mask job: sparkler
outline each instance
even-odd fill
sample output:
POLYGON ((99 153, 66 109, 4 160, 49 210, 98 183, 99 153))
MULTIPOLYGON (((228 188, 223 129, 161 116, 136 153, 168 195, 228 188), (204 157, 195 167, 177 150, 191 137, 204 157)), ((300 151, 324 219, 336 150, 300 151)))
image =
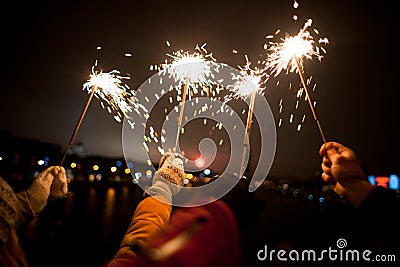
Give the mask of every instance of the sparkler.
MULTIPOLYGON (((282 70, 286 70, 289 72, 293 72, 297 71, 299 75, 307 97, 314 119, 316 122, 324 143, 326 143, 326 139, 311 99, 304 76, 304 59, 311 59, 315 56, 320 62, 323 57, 320 52, 326 53, 325 49, 316 45, 313 37, 308 29, 312 24, 312 20, 308 19, 302 28, 296 36, 287 36, 283 39, 281 38, 282 42, 270 42, 265 45, 265 49, 271 52, 267 57, 265 64, 266 64, 265 70, 270 72, 274 77, 278 76, 282 70)), ((318 42, 320 44, 325 44, 329 43, 327 38, 320 38, 318 42)), ((266 37, 271 39, 271 36, 266 37)), ((315 30, 316 33, 319 33, 315 30)))
MULTIPOLYGON (((121 119, 124 115, 130 123, 131 127, 135 124, 131 121, 132 117, 128 114, 134 109, 137 110, 138 106, 135 101, 135 94, 132 90, 128 91, 129 87, 123 83, 122 79, 129 79, 129 77, 121 77, 118 70, 113 70, 109 72, 96 72, 94 69, 97 64, 97 60, 96 63, 92 68, 92 73, 89 80, 86 81, 83 85, 83 90, 86 90, 90 93, 87 101, 76 125, 65 152, 60 165, 62 165, 71 146, 72 146, 87 110, 93 97, 101 98, 108 105, 107 109, 111 114, 113 110, 117 114, 113 117, 120 123, 121 119)), ((102 108, 106 107, 103 102, 101 102, 102 108)))
POLYGON ((216 60, 205 48, 206 43, 200 47, 197 45, 194 53, 180 50, 166 55, 172 58, 171 62, 166 61, 165 63, 161 65, 161 69, 160 74, 165 74, 167 73, 178 83, 176 87, 179 88, 183 87, 180 104, 180 113, 178 119, 178 125, 175 149, 178 146, 179 136, 182 126, 182 122, 184 111, 184 107, 187 96, 191 97, 192 94, 196 94, 200 91, 204 94, 208 94, 208 88, 213 85, 214 72, 219 70, 219 65, 216 60))
POLYGON ((244 163, 246 156, 246 152, 249 152, 250 144, 249 145, 250 137, 250 132, 251 126, 253 119, 253 114, 255 102, 255 98, 258 93, 262 92, 264 88, 261 88, 262 78, 267 75, 257 68, 253 70, 250 67, 251 63, 246 54, 246 63, 244 68, 239 67, 240 69, 240 75, 234 75, 232 79, 237 81, 231 86, 227 86, 227 89, 233 93, 226 98, 238 98, 245 99, 250 96, 250 102, 247 119, 244 138, 243 143, 244 148, 242 156, 240 174, 243 174, 245 169, 244 163))

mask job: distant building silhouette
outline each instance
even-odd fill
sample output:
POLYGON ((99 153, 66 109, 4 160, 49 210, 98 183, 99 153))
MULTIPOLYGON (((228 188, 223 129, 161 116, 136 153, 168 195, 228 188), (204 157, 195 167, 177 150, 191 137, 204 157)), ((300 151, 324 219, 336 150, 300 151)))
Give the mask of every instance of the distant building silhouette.
POLYGON ((86 149, 82 142, 77 142, 77 143, 72 145, 71 148, 71 150, 69 152, 70 155, 74 155, 78 157, 84 158, 84 157, 88 156, 87 150, 86 149))
MULTIPOLYGON (((17 191, 28 187, 39 172, 52 165, 59 165, 65 152, 61 146, 33 139, 24 138, 12 135, 9 131, 0 128, 0 175, 10 183, 17 191)), ((72 146, 62 165, 66 170, 68 177, 77 182, 130 182, 140 179, 150 182, 152 177, 148 175, 152 166, 145 163, 132 162, 128 162, 123 158, 110 158, 98 156, 89 156, 83 143, 77 143, 72 146)))
POLYGON ((42 170, 48 166, 54 164, 59 157, 61 150, 61 146, 33 139, 24 138, 12 135, 9 131, 0 128, 0 175, 10 183, 15 189, 22 189, 29 185, 32 181, 36 172, 42 170))

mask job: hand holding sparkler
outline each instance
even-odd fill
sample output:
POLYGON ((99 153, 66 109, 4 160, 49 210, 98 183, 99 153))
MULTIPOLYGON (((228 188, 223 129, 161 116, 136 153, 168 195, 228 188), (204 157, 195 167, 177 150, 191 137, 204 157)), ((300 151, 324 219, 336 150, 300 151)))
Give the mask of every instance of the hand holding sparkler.
POLYGON ((65 169, 61 166, 51 166, 39 173, 29 188, 25 191, 26 197, 29 202, 29 206, 35 216, 39 214, 44 208, 48 203, 52 203, 58 199, 68 196, 68 185, 69 181, 66 177, 65 169))

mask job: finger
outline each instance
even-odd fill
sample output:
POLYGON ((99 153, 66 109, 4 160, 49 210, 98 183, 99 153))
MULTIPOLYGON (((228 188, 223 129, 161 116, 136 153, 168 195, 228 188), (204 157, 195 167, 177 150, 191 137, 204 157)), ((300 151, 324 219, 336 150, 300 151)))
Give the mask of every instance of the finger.
POLYGON ((47 169, 49 174, 54 175, 52 176, 57 176, 61 169, 60 170, 60 166, 52 166, 47 169))
POLYGON ((57 166, 59 167, 59 171, 65 173, 66 172, 64 167, 62 166, 57 166))
POLYGON ((63 167, 59 166, 57 166, 58 172, 55 176, 54 178, 54 182, 52 183, 56 182, 60 184, 65 184, 67 183, 67 179, 65 169, 63 167))
POLYGON ((61 168, 60 170, 56 176, 55 176, 51 186, 50 193, 51 196, 57 198, 63 195, 67 194, 68 190, 67 178, 66 177, 65 172, 61 171, 61 168))
POLYGON ((324 156, 328 158, 329 160, 333 161, 335 158, 336 157, 340 155, 338 151, 339 147, 337 147, 335 142, 329 142, 331 143, 327 144, 326 149, 324 156))
POLYGON ((57 168, 54 167, 56 166, 52 166, 47 168, 46 169, 39 173, 38 177, 35 179, 39 180, 48 181, 53 181, 54 177, 56 176, 58 172, 57 168))
POLYGON ((322 144, 320 148, 319 153, 321 156, 324 156, 326 152, 326 148, 328 143, 323 143, 325 144, 322 144))
POLYGON ((324 156, 322 162, 322 163, 328 167, 331 167, 332 165, 332 161, 328 158, 324 156))
POLYGON ((322 163, 321 166, 322 171, 328 175, 331 175, 331 170, 330 165, 326 165, 325 163, 322 163))
POLYGON ((326 155, 327 151, 331 149, 335 149, 338 143, 334 142, 328 142, 323 144, 322 144, 319 151, 320 155, 322 156, 326 155))
POLYGON ((56 167, 57 166, 51 166, 47 168, 42 172, 46 174, 47 174, 51 173, 49 174, 54 174, 54 175, 58 173, 58 171, 56 167))
POLYGON ((167 158, 171 153, 169 152, 167 152, 160 158, 159 165, 158 167, 161 168, 167 158))
POLYGON ((324 182, 331 185, 335 185, 337 183, 336 179, 332 176, 327 174, 328 173, 322 173, 322 175, 321 175, 324 182))
POLYGON ((56 179, 62 182, 66 182, 66 173, 61 171, 55 176, 55 180, 56 179))
POLYGON ((184 169, 183 163, 182 159, 178 158, 174 158, 176 159, 173 159, 171 164, 181 169, 184 169))

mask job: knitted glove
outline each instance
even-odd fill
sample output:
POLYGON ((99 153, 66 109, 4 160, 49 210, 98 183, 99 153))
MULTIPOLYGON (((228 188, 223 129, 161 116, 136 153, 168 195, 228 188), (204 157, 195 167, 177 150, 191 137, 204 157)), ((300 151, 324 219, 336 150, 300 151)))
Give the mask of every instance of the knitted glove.
POLYGON ((14 192, 10 185, 0 176, 0 247, 7 243, 10 234, 11 228, 15 227, 16 222, 17 218, 18 208, 18 201, 14 192))
POLYGON ((50 188, 50 195, 48 200, 50 201, 54 201, 58 199, 67 195, 68 191, 68 180, 66 177, 65 169, 61 166, 60 165, 60 170, 56 176, 55 176, 52 184, 50 188))
POLYGON ((146 193, 151 196, 161 195, 166 198, 169 203, 173 202, 172 201, 172 197, 176 195, 181 189, 183 185, 183 182, 186 176, 184 170, 182 156, 177 153, 166 152, 160 160, 159 164, 159 168, 154 175, 153 179, 152 184, 146 193))
POLYGON ((51 166, 46 169, 39 174, 30 187, 26 191, 27 196, 30 207, 32 211, 35 216, 43 210, 47 203, 50 193, 50 189, 52 185, 54 179, 59 173, 62 167, 58 166, 51 166))

